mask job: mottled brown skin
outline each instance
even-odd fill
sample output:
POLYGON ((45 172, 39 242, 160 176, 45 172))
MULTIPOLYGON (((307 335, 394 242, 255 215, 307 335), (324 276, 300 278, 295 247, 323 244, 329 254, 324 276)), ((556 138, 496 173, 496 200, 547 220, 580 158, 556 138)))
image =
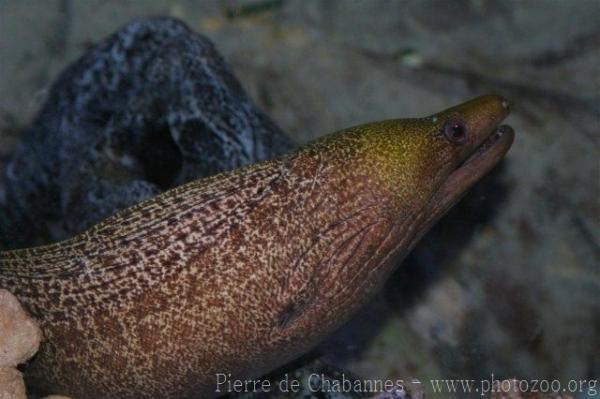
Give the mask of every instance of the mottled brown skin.
POLYGON ((0 286, 11 290, 40 322, 45 338, 38 355, 25 371, 29 383, 52 392, 83 398, 206 398, 215 396, 215 373, 231 373, 234 378, 256 377, 306 352, 341 324, 372 295, 421 236, 477 180, 490 170, 511 146, 513 134, 509 127, 493 131, 509 111, 504 99, 488 95, 423 119, 390 120, 354 127, 320 139, 287 156, 187 184, 124 211, 72 239, 54 245, 0 253, 0 286), (462 144, 453 143, 443 134, 445 122, 458 119, 466 125, 468 135, 462 144))

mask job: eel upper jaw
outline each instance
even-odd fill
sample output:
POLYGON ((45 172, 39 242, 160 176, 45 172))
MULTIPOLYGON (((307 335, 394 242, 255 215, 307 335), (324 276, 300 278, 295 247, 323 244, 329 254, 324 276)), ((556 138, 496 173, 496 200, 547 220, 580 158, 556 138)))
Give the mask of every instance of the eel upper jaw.
POLYGON ((503 125, 494 129, 482 143, 472 152, 470 156, 453 171, 450 174, 446 180, 439 188, 429 201, 427 212, 428 215, 426 223, 432 224, 450 209, 453 205, 459 201, 469 188, 498 164, 510 148, 514 139, 514 131, 509 125, 503 125))

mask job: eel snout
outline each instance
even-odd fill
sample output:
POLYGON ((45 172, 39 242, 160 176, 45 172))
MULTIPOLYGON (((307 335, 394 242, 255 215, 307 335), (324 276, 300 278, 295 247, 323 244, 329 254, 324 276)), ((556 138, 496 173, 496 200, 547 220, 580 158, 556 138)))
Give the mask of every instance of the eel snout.
POLYGON ((430 207, 433 215, 438 216, 455 204, 470 187, 497 165, 509 150, 514 140, 514 131, 512 127, 500 124, 509 114, 511 105, 505 98, 495 95, 481 97, 460 105, 454 109, 456 113, 463 116, 464 120, 468 121, 470 135, 463 146, 464 151, 461 155, 462 160, 451 173, 432 198, 430 202, 430 207))

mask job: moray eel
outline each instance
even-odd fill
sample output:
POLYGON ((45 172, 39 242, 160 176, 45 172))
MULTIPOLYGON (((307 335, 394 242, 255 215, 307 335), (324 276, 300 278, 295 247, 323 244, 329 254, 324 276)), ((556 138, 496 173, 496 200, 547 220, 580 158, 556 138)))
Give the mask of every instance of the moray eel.
POLYGON ((353 127, 324 137, 278 159, 255 164, 183 185, 125 210, 69 240, 47 246, 4 252, 0 254, 0 286, 12 291, 40 323, 45 337, 39 353, 24 371, 29 386, 81 398, 208 398, 216 396, 216 373, 231 373, 232 379, 257 377, 305 353, 336 329, 372 296, 425 232, 481 177, 499 162, 513 141, 512 128, 498 125, 509 113, 508 101, 498 96, 483 96, 426 118, 386 120, 353 127))

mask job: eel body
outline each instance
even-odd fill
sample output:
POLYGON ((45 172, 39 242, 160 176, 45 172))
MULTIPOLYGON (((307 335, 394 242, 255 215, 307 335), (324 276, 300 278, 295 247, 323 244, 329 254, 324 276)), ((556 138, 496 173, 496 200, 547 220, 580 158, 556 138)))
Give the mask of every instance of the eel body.
POLYGON ((46 246, 0 253, 0 286, 13 292, 32 315, 39 320, 45 337, 39 353, 24 371, 29 384, 48 391, 83 398, 208 398, 216 396, 216 373, 231 374, 231 378, 257 377, 307 352, 340 325, 371 296, 432 224, 503 157, 513 141, 512 128, 498 125, 508 113, 507 101, 497 96, 484 96, 425 118, 388 120, 358 126, 324 137, 286 156, 188 183, 123 211, 69 240, 46 246))

